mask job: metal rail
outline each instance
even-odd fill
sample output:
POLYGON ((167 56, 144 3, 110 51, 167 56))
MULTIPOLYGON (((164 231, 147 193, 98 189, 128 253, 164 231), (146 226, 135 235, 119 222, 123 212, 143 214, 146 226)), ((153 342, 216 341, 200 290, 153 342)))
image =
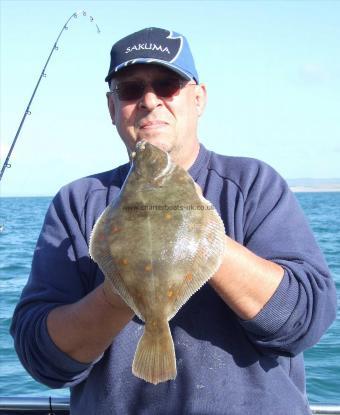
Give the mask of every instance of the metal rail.
POLYGON ((69 414, 70 407, 69 398, 36 397, 0 397, 0 415, 29 414, 29 415, 40 414, 57 414, 55 415, 69 414))
MULTIPOLYGON (((38 397, 0 397, 0 415, 5 414, 24 414, 28 413, 31 415, 35 412, 36 413, 53 413, 57 414, 64 413, 69 413, 70 406, 69 403, 69 398, 54 398, 48 397, 44 398, 38 397)), ((324 415, 340 415, 340 405, 314 404, 310 406, 313 414, 324 415)))
POLYGON ((340 414, 340 405, 332 405, 320 404, 316 404, 314 405, 310 405, 311 409, 313 414, 328 415, 336 415, 340 414))

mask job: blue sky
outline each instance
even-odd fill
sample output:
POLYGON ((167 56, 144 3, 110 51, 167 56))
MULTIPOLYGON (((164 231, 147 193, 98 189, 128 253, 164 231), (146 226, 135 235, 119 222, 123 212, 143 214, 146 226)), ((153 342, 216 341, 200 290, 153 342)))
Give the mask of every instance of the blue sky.
POLYGON ((189 40, 201 81, 208 86, 208 105, 200 123, 199 138, 208 148, 223 154, 248 156, 262 159, 274 167, 285 179, 302 177, 323 178, 340 178, 340 1, 97 1, 15 1, 1 0, 1 102, 1 166, 44 64, 58 34, 67 18, 77 11, 85 9, 88 15, 70 21, 69 30, 64 31, 47 69, 47 76, 41 83, 11 159, 12 168, 6 170, 1 183, 1 195, 54 195, 63 184, 82 176, 110 169, 127 161, 126 151, 112 125, 107 111, 105 94, 107 87, 104 81, 109 65, 109 53, 113 42, 128 34, 148 26, 165 27, 184 34, 189 40), (102 33, 98 35, 94 23, 88 18, 92 14, 102 33))

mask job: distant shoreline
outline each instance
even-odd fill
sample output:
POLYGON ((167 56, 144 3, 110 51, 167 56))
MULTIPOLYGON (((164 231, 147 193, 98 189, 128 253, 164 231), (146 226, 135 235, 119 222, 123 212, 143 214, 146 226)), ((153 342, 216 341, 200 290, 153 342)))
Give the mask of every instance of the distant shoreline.
MULTIPOLYGON (((294 193, 333 193, 340 192, 340 187, 336 186, 336 187, 319 187, 297 186, 289 186, 290 190, 294 193)), ((0 195, 0 199, 3 198, 51 198, 51 199, 55 196, 51 195, 0 195)))
POLYGON ((340 187, 317 187, 299 186, 290 186, 290 189, 295 193, 323 193, 332 192, 332 193, 336 192, 340 192, 340 187))
POLYGON ((311 193, 340 192, 340 178, 317 179, 309 178, 301 178, 297 179, 287 179, 288 185, 293 192, 300 193, 307 193, 307 192, 311 193))
MULTIPOLYGON (((299 179, 286 179, 286 183, 287 183, 291 191, 295 193, 333 193, 340 192, 340 178, 320 179, 304 178, 299 179)), ((49 198, 53 199, 54 195, 30 194, 18 194, 1 194, 5 192, 0 192, 0 198, 49 198)))

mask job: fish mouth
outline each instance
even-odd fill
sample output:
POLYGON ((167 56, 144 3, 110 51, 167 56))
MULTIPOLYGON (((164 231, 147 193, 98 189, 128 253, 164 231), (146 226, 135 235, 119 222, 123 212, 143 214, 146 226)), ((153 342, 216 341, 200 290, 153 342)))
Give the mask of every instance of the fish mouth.
POLYGON ((153 162, 167 159, 168 153, 162 149, 155 145, 151 143, 147 140, 144 139, 137 142, 135 148, 135 152, 137 156, 139 153, 141 158, 142 156, 145 161, 153 162), (143 157, 142 153, 144 153, 143 157))
POLYGON ((147 140, 145 139, 141 139, 143 140, 138 141, 135 146, 135 152, 137 153, 142 152, 146 150, 149 150, 150 154, 158 154, 165 153, 166 155, 166 151, 163 150, 157 146, 152 144, 147 140))
POLYGON ((142 158, 146 161, 153 163, 167 160, 166 163, 169 163, 170 158, 171 155, 165 143, 158 142, 156 143, 150 142, 148 139, 142 138, 135 143, 134 150, 130 154, 131 159, 136 162, 136 155, 139 160, 142 158))
POLYGON ((133 160, 136 171, 137 174, 145 178, 149 178, 150 182, 154 183, 156 181, 160 179, 170 173, 173 168, 173 164, 169 154, 146 140, 142 140, 136 143, 135 151, 133 155, 133 160))
POLYGON ((148 140, 142 140, 137 142, 135 147, 136 149, 136 151, 144 151, 147 145, 149 145, 151 144, 146 141, 148 140))

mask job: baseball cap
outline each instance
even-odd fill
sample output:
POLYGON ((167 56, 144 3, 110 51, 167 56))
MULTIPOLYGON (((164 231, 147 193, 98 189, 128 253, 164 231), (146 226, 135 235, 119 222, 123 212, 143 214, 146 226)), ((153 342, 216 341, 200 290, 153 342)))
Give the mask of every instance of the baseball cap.
POLYGON ((192 79, 199 83, 198 75, 195 66, 194 60, 190 50, 189 44, 184 36, 178 33, 168 30, 160 28, 150 27, 131 34, 119 40, 112 46, 111 53, 111 58, 109 71, 105 81, 108 82, 115 76, 115 74, 127 66, 135 64, 155 64, 167 67, 177 73, 185 79, 189 80, 192 79))

